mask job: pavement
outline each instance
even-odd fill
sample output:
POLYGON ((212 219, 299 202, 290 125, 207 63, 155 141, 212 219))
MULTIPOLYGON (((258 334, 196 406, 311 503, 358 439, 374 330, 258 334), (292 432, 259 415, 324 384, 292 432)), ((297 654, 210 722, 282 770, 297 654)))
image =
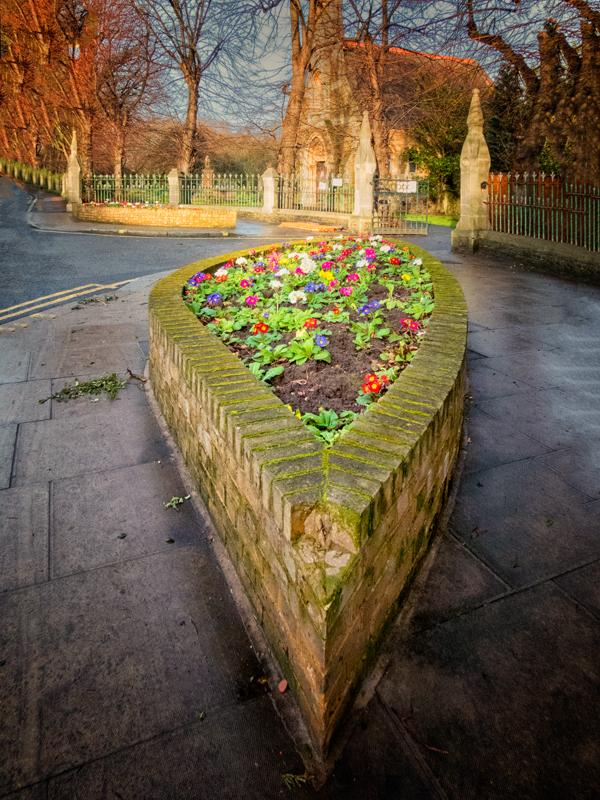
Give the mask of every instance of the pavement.
POLYGON ((214 800, 318 797, 327 800, 493 800, 599 797, 600 625, 600 289, 521 271, 510 262, 450 254, 448 229, 432 228, 428 239, 414 238, 453 270, 467 296, 470 320, 467 424, 451 507, 359 707, 349 720, 332 774, 320 789, 303 780, 304 765, 282 721, 277 671, 253 636, 252 625, 206 511, 189 488, 189 477, 157 411, 143 374, 148 354, 147 301, 157 274, 138 279, 85 304, 72 300, 0 326, 0 795, 18 800, 214 800), (114 371, 127 381, 117 400, 86 396, 64 403, 43 400, 77 378, 82 382, 114 371), (177 512, 164 504, 190 493, 177 512))

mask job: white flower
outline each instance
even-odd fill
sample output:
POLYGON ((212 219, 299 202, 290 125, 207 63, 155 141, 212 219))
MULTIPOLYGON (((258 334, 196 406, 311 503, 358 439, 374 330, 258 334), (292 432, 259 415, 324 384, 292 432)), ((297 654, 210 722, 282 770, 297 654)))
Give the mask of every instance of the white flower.
POLYGON ((306 237, 306 241, 309 242, 314 240, 314 237, 312 236, 308 236, 310 237, 306 237))
POLYGON ((358 255, 362 255, 361 256, 365 255, 365 251, 366 250, 362 249, 358 251, 358 255))
POLYGON ((355 263, 357 268, 361 268, 369 266, 369 261, 365 259, 362 259, 355 263))
POLYGON ((299 301, 302 302, 306 302, 307 298, 305 293, 297 290, 290 293, 288 299, 290 303, 295 304, 299 301))
POLYGON ((344 247, 340 244, 336 244, 332 246, 332 250, 337 251, 341 251, 343 248, 344 247))
POLYGON ((370 243, 371 242, 376 242, 382 240, 383 237, 380 235, 374 235, 369 238, 370 243))
POLYGON ((291 252, 289 253, 288 254, 288 258, 291 259, 295 259, 301 257, 301 256, 299 253, 295 252, 291 252))
POLYGON ((283 267, 282 268, 278 270, 275 274, 278 278, 279 277, 290 274, 290 272, 287 268, 283 267))
POLYGON ((239 265, 244 265, 248 263, 246 258, 242 257, 238 257, 235 263, 239 265))
POLYGON ((380 247, 380 252, 387 253, 392 249, 391 246, 387 245, 384 245, 380 247))
POLYGON ((336 236, 335 239, 340 239, 340 240, 344 238, 343 235, 338 235, 340 236, 336 236))
POLYGON ((271 287, 275 289, 279 288, 283 285, 281 281, 275 280, 273 280, 269 282, 270 287, 271 287))
POLYGON ((310 260, 307 261, 303 260, 300 265, 301 269, 305 274, 309 274, 315 271, 316 267, 315 263, 310 260))
POLYGON ((421 266, 423 262, 422 263, 422 259, 418 258, 412 262, 413 267, 414 266, 421 266))
POLYGON ((228 275, 228 271, 227 270, 223 268, 219 268, 215 273, 215 277, 227 276, 228 275))

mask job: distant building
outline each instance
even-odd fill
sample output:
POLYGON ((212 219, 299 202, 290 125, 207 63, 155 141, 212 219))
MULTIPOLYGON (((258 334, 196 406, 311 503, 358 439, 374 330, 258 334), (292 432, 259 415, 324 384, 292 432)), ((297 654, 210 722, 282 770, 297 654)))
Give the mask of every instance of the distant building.
MULTIPOLYGON (((352 173, 364 108, 369 109, 370 90, 364 44, 344 38, 342 18, 342 0, 333 0, 318 31, 316 51, 311 63, 304 105, 304 113, 299 132, 296 167, 305 180, 318 182, 337 174, 352 173)), ((394 176, 418 172, 415 164, 405 161, 402 154, 411 143, 410 130, 419 118, 419 110, 416 101, 419 87, 427 86, 430 92, 443 83, 469 94, 474 87, 484 88, 491 83, 481 66, 472 60, 427 54, 391 47, 382 83, 385 109, 385 123, 389 131, 389 173, 394 176)))

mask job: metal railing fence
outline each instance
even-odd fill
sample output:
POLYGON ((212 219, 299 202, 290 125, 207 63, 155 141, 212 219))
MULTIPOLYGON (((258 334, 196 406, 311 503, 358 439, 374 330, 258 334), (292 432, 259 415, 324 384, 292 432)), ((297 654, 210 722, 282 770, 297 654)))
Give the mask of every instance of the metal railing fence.
POLYGON ((321 181, 313 179, 308 180, 297 174, 279 176, 279 183, 277 191, 277 204, 279 209, 292 210, 303 210, 344 213, 352 213, 354 206, 354 177, 349 175, 332 175, 321 181))
POLYGON ((567 183, 557 176, 543 173, 525 173, 490 173, 488 208, 491 229, 495 231, 564 243, 581 247, 594 252, 600 251, 600 189, 596 187, 567 183))
POLYGON ((206 205, 225 206, 258 207, 263 205, 263 188, 261 176, 252 174, 217 174, 210 169, 203 172, 180 177, 180 203, 188 205, 206 205))
POLYGON ((113 175, 94 175, 84 181, 83 202, 109 203, 111 202, 120 203, 169 204, 169 185, 167 175, 145 174, 127 174, 118 179, 113 175))

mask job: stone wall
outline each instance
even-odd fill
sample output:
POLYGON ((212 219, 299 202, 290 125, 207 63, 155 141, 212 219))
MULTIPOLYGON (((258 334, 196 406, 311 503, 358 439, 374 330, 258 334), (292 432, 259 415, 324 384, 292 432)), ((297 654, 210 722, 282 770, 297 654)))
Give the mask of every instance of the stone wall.
POLYGON ((459 446, 463 412, 467 315, 465 300, 458 283, 436 259, 418 248, 410 247, 423 260, 433 277, 436 308, 416 358, 382 399, 352 424, 331 449, 326 449, 265 385, 253 377, 239 360, 198 322, 181 300, 181 286, 195 271, 215 269, 227 259, 220 257, 189 265, 157 283, 150 296, 150 378, 159 405, 225 544, 308 725, 318 758, 326 755, 337 726, 372 664, 428 544, 436 517, 444 505, 459 446))
POLYGON ((528 270, 554 275, 569 280, 579 280, 600 285, 600 253, 591 251, 584 248, 564 243, 488 230, 477 232, 474 240, 461 235, 461 231, 452 231, 452 252, 463 253, 481 252, 490 255, 501 255, 504 261, 509 258, 528 270))
POLYGON ((142 209, 124 206, 110 206, 74 205, 72 213, 74 218, 80 221, 136 225, 146 225, 170 227, 195 227, 202 228, 235 227, 237 218, 236 208, 211 206, 197 207, 171 207, 151 209, 142 209))

